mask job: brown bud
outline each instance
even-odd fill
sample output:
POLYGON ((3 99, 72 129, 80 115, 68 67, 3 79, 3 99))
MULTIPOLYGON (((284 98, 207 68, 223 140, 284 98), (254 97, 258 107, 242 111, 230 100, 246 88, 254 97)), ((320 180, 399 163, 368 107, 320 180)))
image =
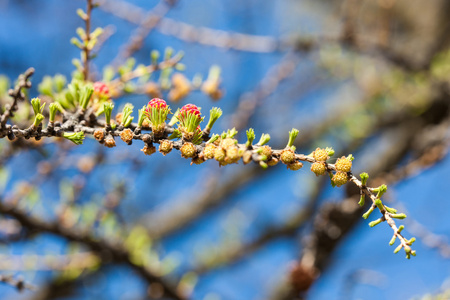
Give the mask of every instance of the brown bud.
POLYGON ((266 163, 270 166, 274 166, 278 164, 279 160, 276 158, 272 158, 266 163))
POLYGON ((117 124, 121 124, 123 119, 123 113, 121 112, 117 114, 115 118, 117 124))
POLYGON ((296 291, 301 292, 307 291, 317 278, 319 275, 318 271, 312 267, 307 268, 300 264, 301 263, 296 262, 290 272, 290 282, 296 291))
POLYGON ((252 160, 252 152, 250 151, 246 151, 245 153, 244 151, 243 158, 243 163, 246 164, 250 163, 252 160))
POLYGON ((147 144, 147 142, 141 150, 145 155, 151 155, 156 152, 156 148, 152 145, 154 144, 147 144))
POLYGON ((173 142, 169 140, 162 140, 160 143, 159 150, 164 156, 170 152, 172 151, 173 147, 173 142))
POLYGON ((158 84, 154 82, 148 82, 145 86, 145 93, 151 98, 162 98, 162 94, 160 88, 158 84))
POLYGON ((292 163, 287 165, 287 168, 291 170, 296 171, 302 168, 303 166, 302 162, 296 161, 292 163))
POLYGON ((198 156, 198 157, 193 158, 191 162, 191 165, 194 164, 198 165, 204 162, 205 160, 201 157, 198 156))
POLYGON ((150 128, 150 123, 147 118, 145 118, 142 124, 142 128, 148 128, 146 129, 150 128))
POLYGON ((105 133, 103 129, 96 129, 94 132, 94 137, 97 141, 102 142, 103 142, 105 133))
POLYGON ((222 89, 221 91, 219 88, 219 80, 206 80, 202 85, 201 89, 203 93, 204 93, 214 100, 219 100, 223 95, 222 89))
POLYGON ((104 142, 104 145, 109 148, 115 147, 116 145, 115 141, 113 137, 109 135, 108 138, 107 136, 104 142))
POLYGON ((77 166, 80 171, 84 173, 89 173, 94 167, 96 162, 95 161, 93 157, 89 156, 84 156, 79 159, 77 165, 77 166))
POLYGON ((189 81, 183 74, 179 73, 175 73, 172 77, 172 81, 173 87, 170 92, 169 91, 168 97, 170 101, 178 102, 189 94, 191 90, 191 86, 189 81))
POLYGON ((124 129, 120 134, 121 139, 126 143, 130 145, 133 139, 133 133, 130 129, 126 128, 128 129, 124 129))
POLYGON ((162 137, 164 135, 165 129, 165 125, 167 124, 163 123, 157 126, 153 126, 153 124, 151 127, 155 137, 162 137))

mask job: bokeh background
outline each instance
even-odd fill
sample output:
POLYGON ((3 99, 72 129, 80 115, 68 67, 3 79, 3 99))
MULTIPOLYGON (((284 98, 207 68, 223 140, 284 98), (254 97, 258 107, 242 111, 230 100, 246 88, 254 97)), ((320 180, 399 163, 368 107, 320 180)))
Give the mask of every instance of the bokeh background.
MULTIPOLYGON (((406 261, 403 251, 395 255, 388 243, 393 231, 385 223, 369 229, 368 222, 379 217, 377 211, 366 221, 353 205, 359 198, 351 188, 332 188, 328 178, 317 178, 306 165, 298 172, 287 170, 282 164, 264 171, 257 166, 237 164, 219 168, 213 160, 193 166, 176 151, 164 157, 159 152, 149 157, 142 154, 139 142, 128 146, 118 140, 115 149, 107 149, 89 137, 81 147, 47 138, 37 143, 0 140, 0 174, 1 200, 16 198, 19 206, 47 222, 59 222, 68 228, 83 228, 89 218, 92 234, 106 239, 131 237, 133 231, 146 246, 141 254, 170 281, 174 282, 193 299, 293 299, 285 294, 298 279, 293 271, 300 258, 316 254, 321 273, 306 293, 296 293, 303 299, 410 299, 443 292, 450 288, 448 194, 450 159, 446 152, 448 147, 450 56, 448 52, 450 11, 448 1, 369 0, 315 1, 230 0, 226 1, 179 0, 172 5, 145 0, 107 1, 93 12, 93 27, 107 27, 110 34, 94 61, 94 73, 101 77, 102 69, 117 57, 148 12, 158 5, 171 7, 133 55, 138 63, 149 64, 151 50, 163 51, 168 47, 184 51, 185 76, 191 80, 198 72, 205 77, 212 65, 220 66, 224 97, 216 103, 198 91, 179 101, 170 103, 173 109, 188 103, 197 104, 205 113, 213 106, 220 106, 225 113, 212 130, 219 133, 235 126, 239 130, 238 139, 244 143, 246 129, 253 126, 257 134, 270 133, 272 148, 284 148, 291 127, 299 128, 298 152, 308 154, 317 147, 332 146, 338 155, 353 153, 355 175, 367 170, 372 175, 371 186, 386 182, 389 186, 386 203, 406 213, 408 218, 397 222, 405 225, 405 236, 416 236, 417 257, 406 261)), ((0 216, 0 273, 20 276, 37 287, 37 291, 19 291, 5 284, 0 285, 1 299, 144 299, 158 296, 158 287, 149 283, 125 263, 96 259, 85 245, 22 226, 10 216, 0 216)), ((74 68, 70 61, 80 56, 79 50, 69 43, 77 27, 84 26, 75 9, 86 7, 85 0, 0 0, 0 72, 13 80, 30 66, 36 69, 30 96, 38 96, 37 87, 45 75, 61 74, 69 78, 74 68)), ((126 95, 116 101, 116 109, 128 101, 138 108, 148 103, 148 95, 126 95)), ((10 100, 2 96, 2 104, 10 100)))

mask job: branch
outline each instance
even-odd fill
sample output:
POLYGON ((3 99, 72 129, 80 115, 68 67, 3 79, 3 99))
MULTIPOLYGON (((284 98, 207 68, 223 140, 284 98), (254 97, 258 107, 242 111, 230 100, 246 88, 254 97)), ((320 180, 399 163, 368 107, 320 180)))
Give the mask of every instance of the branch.
MULTIPOLYGON (((270 140, 270 135, 263 134, 259 142, 253 146, 255 136, 252 128, 247 131, 248 142, 240 145, 234 137, 237 133, 236 129, 229 130, 205 143, 210 137, 198 130, 199 126, 203 119, 199 109, 194 105, 190 104, 186 105, 180 110, 169 124, 164 123, 170 110, 164 100, 158 99, 151 100, 146 108, 141 109, 138 125, 131 123, 131 119, 127 118, 126 128, 121 124, 117 128, 113 128, 110 121, 114 105, 110 103, 104 103, 105 121, 98 120, 92 108, 87 109, 93 91, 85 86, 78 111, 64 113, 65 120, 62 124, 50 122, 48 128, 42 129, 42 122, 45 117, 41 114, 43 109, 38 98, 31 100, 35 110, 35 121, 29 128, 21 129, 15 126, 1 130, 0 134, 4 136, 42 139, 42 137, 64 137, 80 145, 83 141, 85 134, 92 135, 100 142, 109 147, 116 146, 114 136, 120 136, 123 141, 130 145, 133 140, 142 140, 145 144, 142 150, 145 154, 150 155, 156 151, 152 143, 165 144, 159 148, 162 153, 166 154, 174 149, 180 150, 183 157, 192 159, 192 163, 200 164, 209 159, 216 159, 221 167, 231 163, 237 163, 241 160, 246 164, 253 161, 264 168, 275 165, 279 162, 286 164, 288 169, 296 171, 303 167, 303 162, 312 163, 311 170, 318 176, 328 173, 332 179, 332 185, 340 186, 351 181, 360 191, 362 201, 366 195, 372 202, 371 208, 363 215, 365 218, 377 208, 383 216, 375 222, 370 223, 371 227, 386 220, 394 232, 394 241, 397 237, 401 243, 397 250, 404 248, 408 258, 416 253, 410 247, 413 241, 403 237, 393 218, 404 219, 406 215, 397 213, 383 204, 380 197, 387 190, 385 185, 375 188, 366 187, 368 175, 363 173, 360 180, 351 173, 352 157, 338 159, 336 164, 331 164, 326 162, 334 151, 326 149, 319 149, 308 155, 295 153, 295 148, 293 144, 299 132, 294 128, 289 134, 289 140, 287 146, 283 149, 272 149, 268 146, 262 146, 270 140), (151 126, 153 133, 141 133, 141 127, 146 116, 151 126), (167 139, 182 138, 173 142, 167 139), (173 126, 178 123, 178 128, 173 126)), ((221 109, 213 108, 210 113, 210 120, 207 126, 212 126, 222 113, 221 109)), ((128 108, 128 113, 131 114, 133 108, 128 108)))
MULTIPOLYGON (((144 40, 158 24, 173 6, 177 0, 161 0, 153 9, 145 14, 145 16, 143 12, 139 19, 136 19, 137 23, 139 26, 131 35, 127 44, 124 45, 118 54, 111 63, 111 65, 116 66, 118 65, 127 58, 131 56, 142 47, 144 40)), ((101 8, 106 11, 112 12, 117 8, 114 2, 110 1, 106 1, 102 3, 101 8)), ((123 10, 123 7, 119 8, 123 10)), ((123 4, 126 6, 127 4, 123 4)))
MULTIPOLYGON (((28 80, 34 73, 34 68, 30 68, 24 72, 26 73, 20 75, 18 79, 18 83, 16 85, 14 89, 9 90, 8 94, 13 98, 13 104, 5 106, 5 112, 1 115, 0 122, 0 130, 4 129, 9 126, 5 126, 9 118, 14 116, 14 112, 18 110, 18 102, 25 100, 25 95, 22 90, 24 88, 30 88, 31 84, 28 80)), ((0 135, 0 139, 1 138, 5 137, 0 135)))
POLYGON ((27 282, 22 278, 21 277, 17 278, 12 277, 14 276, 8 275, 0 275, 0 282, 6 283, 7 284, 15 288, 20 292, 27 290, 34 291, 38 289, 33 285, 27 282))
POLYGON ((126 20, 131 23, 140 25, 153 18, 158 18, 158 23, 155 24, 157 29, 164 34, 169 35, 184 41, 194 43, 198 43, 206 46, 210 46, 231 49, 235 50, 262 53, 270 53, 279 50, 281 44, 277 38, 266 36, 260 36, 219 30, 203 27, 199 28, 186 23, 167 18, 161 18, 162 14, 157 14, 152 11, 147 13, 139 7, 125 1, 109 0, 102 4, 101 9, 118 17, 126 20))
POLYGON ((81 57, 83 65, 83 76, 85 81, 89 80, 89 62, 91 58, 90 55, 90 49, 88 45, 90 41, 91 31, 91 17, 93 6, 93 0, 87 0, 87 7, 86 16, 84 20, 85 22, 85 28, 86 36, 85 41, 83 45, 82 51, 82 55, 81 57))
POLYGON ((147 229, 150 236, 156 239, 167 236, 187 226, 195 220, 206 211, 221 204, 223 199, 229 196, 241 187, 246 185, 249 181, 253 179, 255 173, 260 173, 259 168, 253 167, 239 172, 223 182, 222 180, 220 184, 214 179, 206 188, 205 192, 199 196, 193 197, 192 201, 185 197, 180 197, 180 201, 173 206, 153 212, 147 213, 141 218, 147 229))
MULTIPOLYGON (((200 274, 209 272, 216 269, 236 262, 258 250, 274 240, 285 237, 291 237, 297 234, 304 224, 314 216, 315 207, 323 189, 323 187, 326 182, 324 177, 316 182, 307 202, 301 209, 292 216, 282 225, 265 228, 260 235, 251 241, 236 247, 221 247, 216 255, 215 260, 211 262, 200 262, 198 266, 194 267, 193 272, 200 274)), ((208 249, 203 250, 208 252, 208 249)))
POLYGON ((51 233, 65 238, 72 241, 81 243, 85 245, 95 252, 101 257, 105 259, 110 258, 118 263, 124 263, 130 266, 142 276, 148 283, 156 282, 162 285, 167 296, 174 299, 185 299, 185 297, 178 292, 175 287, 168 283, 162 278, 152 273, 152 271, 147 267, 134 264, 131 260, 130 254, 126 248, 121 244, 92 237, 88 232, 83 232, 62 227, 59 223, 50 223, 29 215, 23 211, 15 207, 7 205, 0 200, 0 213, 11 216, 21 223, 23 226, 36 231, 51 233))

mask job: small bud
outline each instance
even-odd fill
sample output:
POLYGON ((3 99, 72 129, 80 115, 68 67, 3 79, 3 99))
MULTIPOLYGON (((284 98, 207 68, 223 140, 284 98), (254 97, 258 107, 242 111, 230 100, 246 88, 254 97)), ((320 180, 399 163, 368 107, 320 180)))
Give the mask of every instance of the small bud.
POLYGON ((262 135, 258 143, 256 144, 260 146, 261 146, 268 143, 270 140, 270 135, 268 134, 262 134, 262 135))
POLYGON ((214 144, 207 144, 204 149, 203 151, 203 155, 205 159, 213 159, 215 154, 214 155, 216 147, 214 144))
POLYGON ((320 161, 316 162, 311 165, 311 171, 316 174, 316 176, 324 175, 326 172, 326 166, 324 162, 320 161))
POLYGON ((303 166, 302 162, 296 161, 292 163, 287 165, 287 168, 291 170, 296 171, 302 168, 303 166))
MULTIPOLYGON (((83 110, 85 110, 87 107, 91 99, 91 97, 94 91, 93 87, 89 85, 86 85, 80 92, 80 105, 83 110)), ((112 108, 111 109, 112 111, 112 108)))
POLYGON ((145 86, 145 93, 151 98, 161 98, 162 96, 161 90, 159 85, 157 83, 150 81, 152 82, 148 82, 145 86))
POLYGON ((394 234, 389 243, 390 246, 394 245, 395 242, 397 237, 396 236, 395 234, 394 234))
POLYGON ((365 194, 363 193, 361 193, 360 200, 358 203, 358 205, 362 207, 363 205, 364 207, 365 201, 365 194))
POLYGON ((259 165, 264 169, 267 169, 268 168, 268 164, 267 163, 263 161, 259 161, 259 165))
POLYGON ((348 178, 347 173, 339 171, 337 172, 336 172, 332 179, 335 185, 339 187, 347 183, 348 182, 348 178))
POLYGON ((360 174, 361 182, 364 187, 366 185, 369 178, 369 177, 368 173, 364 172, 360 174))
POLYGON ((224 140, 223 138, 220 144, 221 147, 225 149, 227 149, 231 147, 234 147, 236 145, 237 141, 231 138, 225 138, 224 140))
POLYGON ((170 101, 178 102, 189 94, 191 90, 191 86, 190 82, 183 74, 179 73, 175 73, 172 77, 172 81, 173 89, 170 91, 168 96, 170 101))
POLYGON ((181 132, 178 130, 176 128, 168 138, 169 140, 181 138, 182 136, 181 132))
POLYGON ((292 129, 289 133, 289 138, 286 148, 290 148, 292 147, 294 142, 298 135, 299 131, 297 129, 293 128, 292 129))
POLYGON ((36 113, 35 119, 33 125, 34 128, 37 128, 39 125, 45 118, 42 114, 38 113, 37 115, 36 113))
POLYGON ((266 163, 270 166, 274 166, 278 164, 279 162, 279 160, 278 159, 273 157, 274 158, 272 158, 266 163))
POLYGON ((210 71, 207 80, 204 81, 201 88, 202 92, 209 96, 210 97, 214 100, 218 100, 219 99, 223 96, 223 92, 219 89, 220 81, 220 71, 221 73, 220 67, 219 67, 215 65, 210 68, 210 71))
POLYGON ((374 210, 376 208, 372 205, 363 215, 362 217, 365 219, 367 219, 374 210))
POLYGON ((110 103, 104 103, 104 107, 105 119, 107 125, 111 125, 111 117, 112 111, 114 107, 114 104, 110 103))
POLYGON ((41 99, 39 98, 33 98, 31 101, 32 107, 35 114, 35 116, 39 114, 42 114, 45 106, 46 105, 45 101, 41 106, 41 99))
POLYGON ((384 206, 381 200, 380 199, 376 199, 376 201, 374 203, 378 208, 381 212, 382 211, 384 210, 384 206))
POLYGON ((333 156, 335 154, 335 150, 331 147, 327 147, 326 146, 325 151, 327 151, 329 157, 333 156))
POLYGON ((180 149, 182 157, 186 158, 190 158, 194 157, 196 153, 196 149, 194 145, 195 144, 189 143, 191 142, 187 142, 183 144, 183 145, 180 149))
POLYGON ((156 148, 151 144, 145 143, 144 147, 140 150, 146 155, 151 155, 155 153, 156 152, 156 148))
POLYGON ((313 153, 313 156, 316 161, 320 161, 324 162, 329 158, 328 153, 325 149, 317 148, 316 149, 313 153))
POLYGON ((272 151, 271 147, 266 145, 267 146, 263 146, 257 150, 260 150, 260 155, 266 156, 266 157, 269 161, 272 155, 272 151))
POLYGON ((104 140, 105 131, 102 129, 96 129, 94 132, 94 137, 97 141, 101 142, 105 141, 104 140))
POLYGON ((220 138, 221 137, 217 134, 213 134, 211 138, 206 142, 207 144, 214 143, 216 143, 214 142, 220 138))
POLYGON ((234 126, 231 130, 229 128, 227 131, 224 137, 222 138, 234 138, 236 136, 238 132, 234 126))
POLYGON ((284 150, 281 152, 280 158, 283 163, 288 165, 294 162, 295 160, 295 155, 294 151, 293 151, 289 148, 284 150))
POLYGON ((397 210, 393 208, 389 207, 385 205, 384 206, 384 207, 386 210, 387 211, 390 213, 394 214, 397 213, 397 210))
POLYGON ((85 133, 81 131, 79 132, 73 133, 69 133, 65 132, 63 133, 63 137, 71 141, 77 145, 81 145, 82 144, 85 137, 84 134, 85 133))
POLYGON ((221 117, 222 113, 223 113, 221 109, 216 107, 213 107, 210 111, 210 117, 207 125, 205 128, 204 132, 209 133, 213 126, 216 121, 221 117))
POLYGON ((119 120, 117 120, 117 116, 116 115, 116 120, 118 124, 122 124, 124 127, 128 127, 130 125, 134 118, 131 115, 133 111, 134 107, 131 103, 126 103, 123 109, 122 116, 123 117, 119 120))
POLYGON ((252 160, 252 152, 250 151, 246 151, 245 153, 244 151, 243 158, 243 163, 246 164, 250 163, 252 160))
POLYGON ((373 192, 377 192, 377 198, 381 198, 382 195, 386 192, 387 192, 387 186, 384 184, 382 184, 382 185, 376 188, 372 189, 373 192))
POLYGON ((130 129, 126 128, 128 129, 124 129, 120 134, 121 139, 126 143, 130 145, 133 139, 133 133, 130 129))
POLYGON ((379 224, 385 220, 382 218, 380 218, 376 220, 369 223, 369 226, 372 227, 373 227, 379 224))
POLYGON ((239 160, 240 159, 238 147, 234 146, 226 149, 226 159, 225 159, 227 163, 237 163, 239 160))
POLYGON ((215 144, 213 145, 219 146, 222 140, 222 138, 220 135, 213 143, 215 144))
POLYGON ((346 173, 351 171, 352 163, 353 162, 349 159, 343 156, 339 159, 337 159, 337 161, 335 165, 336 170, 342 172, 346 172, 346 173))
POLYGON ((49 105, 49 120, 52 124, 55 120, 56 112, 59 111, 59 112, 63 112, 64 110, 59 102, 54 102, 49 105))
POLYGON ((163 154, 164 156, 171 152, 173 148, 173 142, 169 140, 162 140, 161 142, 160 140, 159 152, 163 154))
POLYGON ((247 138, 246 147, 249 148, 251 147, 254 139, 255 139, 255 135, 254 130, 255 129, 251 128, 246 131, 247 138))
POLYGON ((401 219, 405 219, 407 217, 406 214, 402 213, 398 214, 391 214, 391 217, 394 218, 401 219))
POLYGON ((198 157, 193 158, 191 162, 191 165, 194 164, 198 165, 203 163, 204 162, 206 161, 202 158, 197 156, 198 157))
POLYGON ((151 58, 152 64, 157 64, 159 59, 160 55, 159 51, 155 50, 152 50, 150 54, 151 54, 151 58))
POLYGON ((214 155, 214 159, 221 163, 224 162, 226 155, 226 151, 221 147, 217 147, 215 150, 214 155))
POLYGON ((116 123, 121 124, 123 119, 123 113, 121 112, 117 114, 116 115, 115 119, 116 123))
POLYGON ((149 129, 151 126, 150 121, 149 123, 148 119, 144 119, 141 126, 142 128, 149 129))
MULTIPOLYGON (((143 123, 146 122, 147 122, 148 125, 148 119, 147 121, 145 113, 146 109, 146 106, 143 106, 141 110, 140 108, 138 111, 138 128, 144 127, 143 123)), ((147 127, 149 126, 144 126, 147 127)))
POLYGON ((116 146, 116 145, 115 141, 113 137, 109 135, 108 138, 107 136, 104 142, 104 145, 109 148, 112 148, 116 146))

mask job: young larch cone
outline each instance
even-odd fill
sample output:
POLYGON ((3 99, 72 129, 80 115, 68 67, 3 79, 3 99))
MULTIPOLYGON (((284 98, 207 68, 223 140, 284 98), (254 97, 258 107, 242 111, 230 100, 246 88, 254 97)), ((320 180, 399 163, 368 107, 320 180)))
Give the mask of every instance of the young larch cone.
POLYGON ((335 167, 337 171, 346 172, 350 172, 351 170, 352 165, 352 161, 349 159, 343 156, 341 157, 343 158, 339 158, 336 163, 335 166, 335 167))
POLYGON ((320 161, 324 162, 329 158, 328 153, 325 149, 317 148, 316 149, 313 153, 313 156, 316 161, 320 161))

